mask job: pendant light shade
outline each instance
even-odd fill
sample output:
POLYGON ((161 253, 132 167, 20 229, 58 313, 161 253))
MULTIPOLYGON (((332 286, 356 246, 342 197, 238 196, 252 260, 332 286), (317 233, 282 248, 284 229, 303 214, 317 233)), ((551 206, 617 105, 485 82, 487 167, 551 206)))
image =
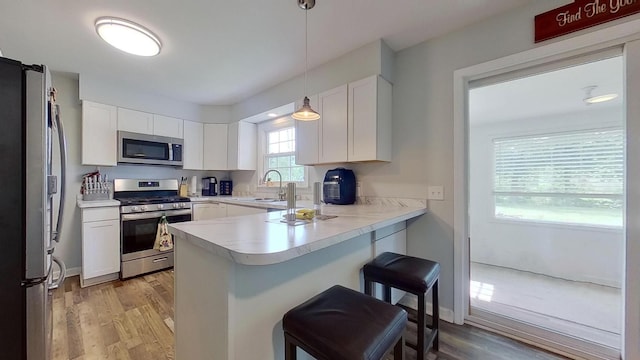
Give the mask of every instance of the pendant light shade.
POLYGON ((312 121, 320 119, 320 114, 311 108, 309 101, 309 98, 305 96, 302 107, 292 114, 292 118, 296 120, 303 121, 312 121))
MULTIPOLYGON (((311 108, 309 99, 305 94, 302 107, 297 110, 292 114, 292 118, 296 120, 303 121, 312 121, 320 119, 320 114, 311 108)), ((307 83, 308 61, 308 34, 307 15, 307 11, 311 9, 315 6, 315 0, 297 0, 298 6, 305 11, 305 86, 304 91, 306 95, 307 91, 307 83)))

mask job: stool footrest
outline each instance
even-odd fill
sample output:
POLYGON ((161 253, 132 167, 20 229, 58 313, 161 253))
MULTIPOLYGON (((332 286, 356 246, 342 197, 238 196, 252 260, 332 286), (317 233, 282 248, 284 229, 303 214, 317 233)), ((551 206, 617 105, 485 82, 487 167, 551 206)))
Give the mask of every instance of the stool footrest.
POLYGON ((417 345, 407 344, 417 350, 417 360, 424 360, 426 351, 431 347, 435 351, 439 351, 439 311, 438 288, 440 269, 440 264, 429 260, 395 253, 386 252, 381 254, 363 266, 365 293, 372 295, 374 282, 382 285, 384 301, 391 302, 391 288, 403 290, 418 297, 418 306, 417 311, 398 303, 409 315, 409 321, 417 324, 417 345), (427 325, 426 305, 426 297, 427 293, 431 293, 431 308, 433 315, 430 322, 431 325, 427 325), (425 330, 431 330, 427 335, 425 330))
MULTIPOLYGON (((408 321, 412 323, 417 324, 418 316, 418 311, 415 309, 399 303, 396 303, 396 307, 397 306, 403 309, 407 312, 408 316, 408 321)), ((434 325, 433 322, 433 317, 426 315, 425 318, 425 323, 426 325, 431 327, 434 325), (431 319, 427 323, 426 319, 431 319)))
MULTIPOLYGON (((428 334, 425 334, 425 343, 428 348, 432 344, 438 333, 438 330, 433 329, 435 330, 431 330, 428 334)), ((418 350, 417 344, 410 342, 405 340, 405 345, 415 350, 418 350)))

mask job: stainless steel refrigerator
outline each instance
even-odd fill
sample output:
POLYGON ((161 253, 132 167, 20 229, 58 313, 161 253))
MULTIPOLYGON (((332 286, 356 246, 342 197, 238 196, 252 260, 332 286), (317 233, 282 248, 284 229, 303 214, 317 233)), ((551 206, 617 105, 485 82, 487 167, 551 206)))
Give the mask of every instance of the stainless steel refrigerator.
POLYGON ((1 196, 0 225, 0 359, 50 360, 52 332, 52 291, 64 281, 65 271, 64 263, 55 257, 55 245, 59 241, 64 209, 64 197, 66 162, 66 146, 59 108, 55 103, 55 93, 47 67, 39 65, 26 65, 16 61, 0 57, 0 192, 1 196), (52 144, 60 148, 60 161, 52 159, 52 144), (60 173, 59 178, 53 173, 60 173))

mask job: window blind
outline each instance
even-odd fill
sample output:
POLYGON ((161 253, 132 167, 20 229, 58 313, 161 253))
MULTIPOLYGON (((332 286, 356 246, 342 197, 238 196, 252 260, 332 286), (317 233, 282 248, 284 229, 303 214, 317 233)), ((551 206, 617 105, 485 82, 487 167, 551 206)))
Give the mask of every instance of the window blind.
POLYGON ((494 139, 495 170, 494 193, 533 194, 623 195, 624 167, 624 131, 620 128, 605 129, 512 138, 494 139))

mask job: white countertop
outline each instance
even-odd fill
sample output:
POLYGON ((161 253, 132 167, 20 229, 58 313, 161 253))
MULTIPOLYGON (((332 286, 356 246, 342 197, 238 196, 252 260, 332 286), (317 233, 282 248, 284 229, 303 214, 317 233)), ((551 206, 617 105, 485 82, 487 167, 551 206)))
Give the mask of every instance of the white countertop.
MULTIPOLYGON (((253 197, 244 197, 222 196, 202 196, 200 197, 190 197, 191 202, 194 204, 205 202, 213 202, 244 206, 267 209, 286 209, 287 201, 260 201, 253 197)), ((309 207, 314 204, 310 201, 297 201, 296 205, 297 208, 305 207, 309 207)))
POLYGON ((79 199, 77 199, 77 206, 80 208, 86 208, 107 207, 116 207, 120 206, 120 202, 116 200, 111 199, 109 200, 100 200, 86 201, 79 199))
MULTIPOLYGON (((322 205, 322 214, 339 216, 336 218, 312 222, 306 225, 292 226, 279 222, 285 211, 278 211, 262 214, 169 224, 169 231, 178 237, 177 241, 187 240, 217 255, 245 265, 265 265, 283 262, 327 247, 408 219, 422 215, 426 212, 426 208, 418 207, 403 207, 360 205, 322 205)), ((217 197, 219 203, 222 198, 217 197)))

